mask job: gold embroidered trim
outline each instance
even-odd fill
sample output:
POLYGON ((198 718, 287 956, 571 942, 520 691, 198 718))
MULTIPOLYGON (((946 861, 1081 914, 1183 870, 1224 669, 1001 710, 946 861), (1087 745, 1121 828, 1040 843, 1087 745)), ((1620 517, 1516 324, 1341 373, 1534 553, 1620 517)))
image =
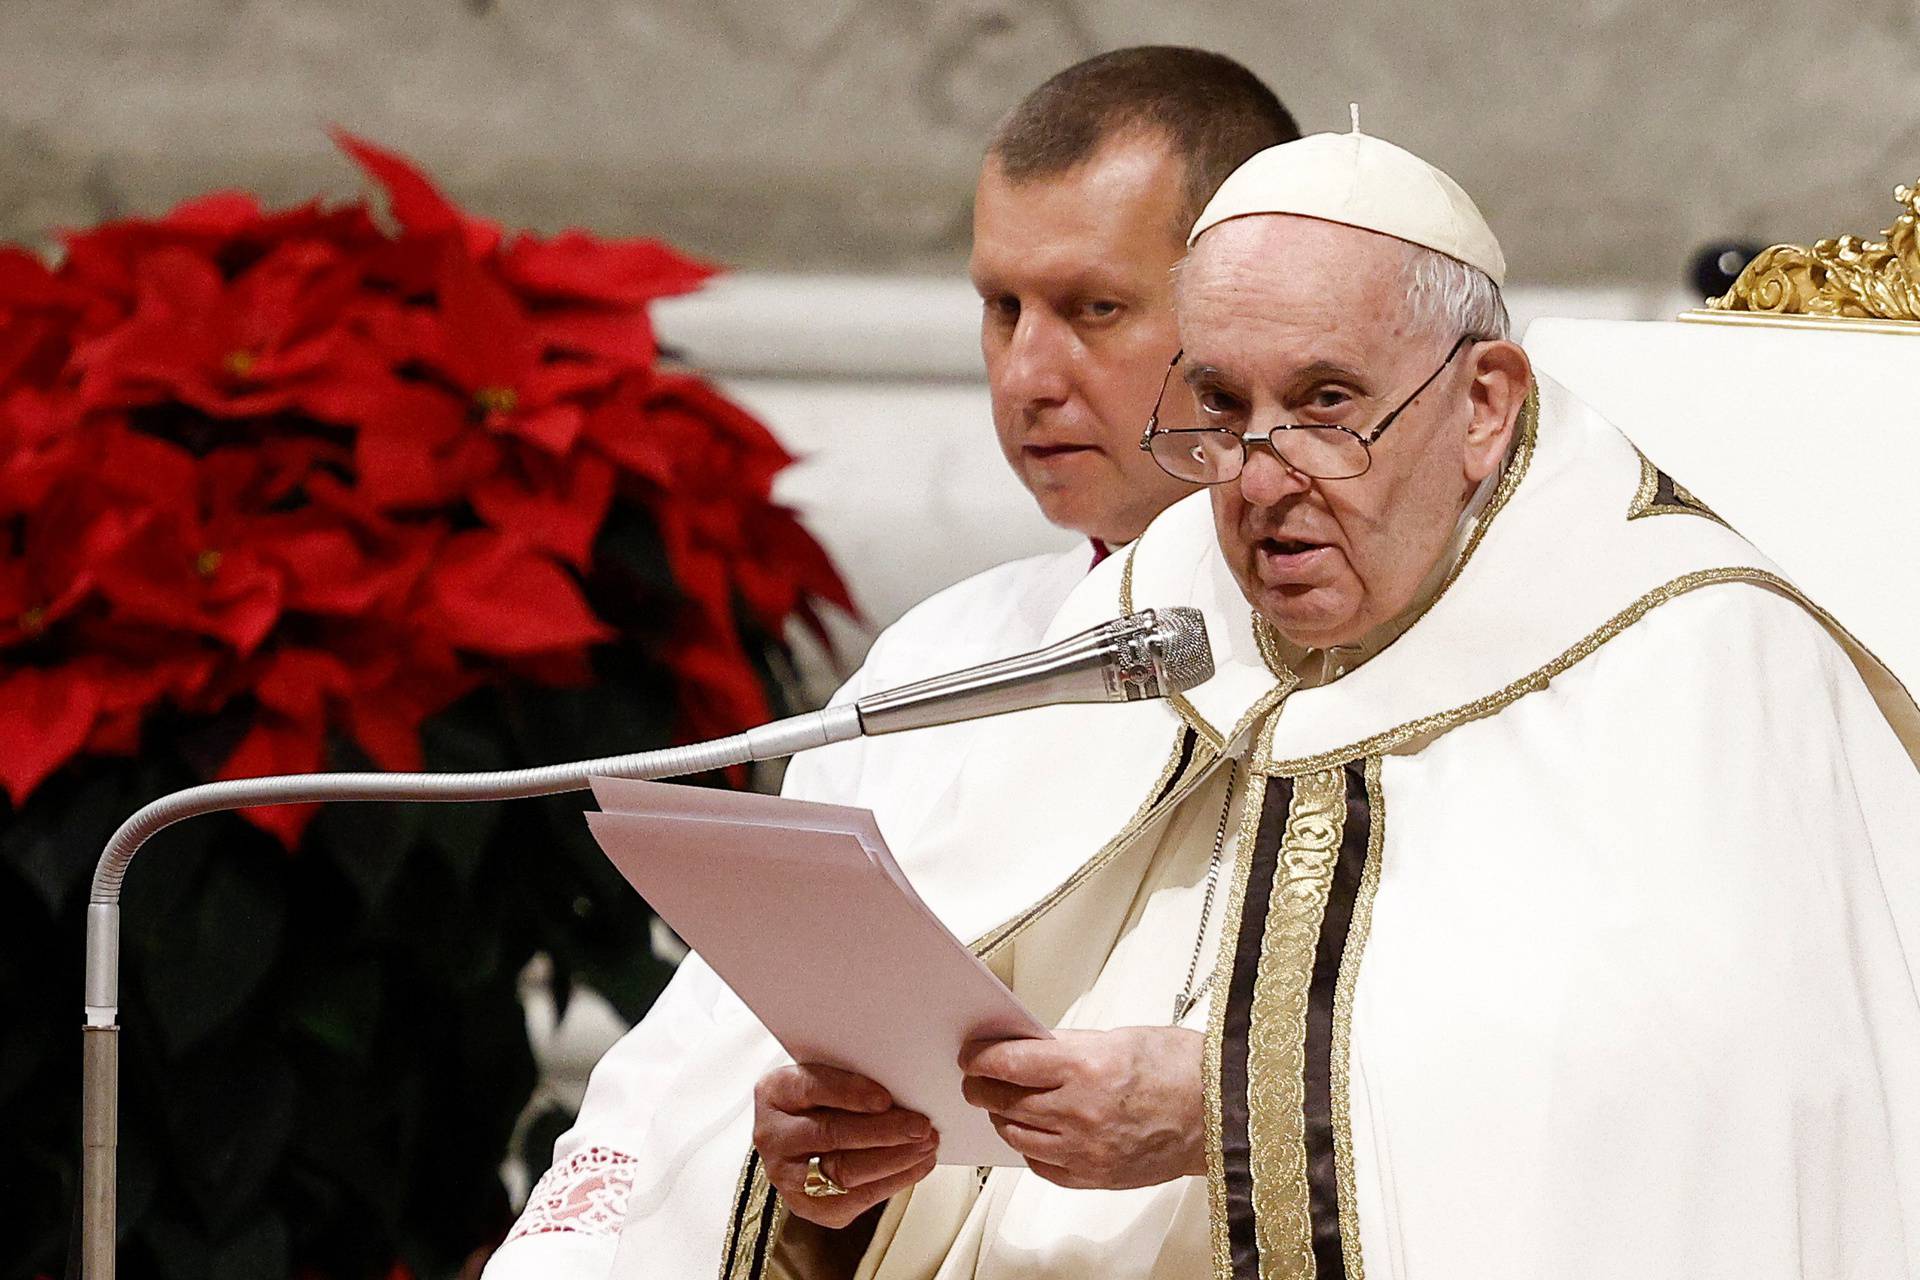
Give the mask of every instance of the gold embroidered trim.
POLYGON ((1366 859, 1353 905, 1334 995, 1330 1057, 1331 1103, 1342 1249, 1347 1280, 1364 1280, 1351 1122, 1351 1032, 1354 992, 1370 930, 1373 903, 1380 879, 1385 817, 1381 779, 1382 758, 1374 756, 1365 760, 1364 773, 1369 819, 1366 859))
POLYGON ((1252 616, 1252 625, 1259 652, 1270 673, 1283 683, 1290 680, 1297 684, 1298 676, 1280 651, 1278 638, 1272 625, 1255 610, 1252 616))
MULTIPOLYGON (((720 1280, 730 1280, 733 1258, 737 1254, 741 1238, 747 1234, 748 1228, 743 1208, 736 1229, 730 1229, 723 1244, 723 1254, 720 1261, 720 1280)), ((743 1160, 730 1205, 741 1206, 743 1196, 748 1196, 749 1172, 757 1167, 752 1152, 743 1160)))
POLYGON ((1537 384, 1530 388, 1521 410, 1516 428, 1518 438, 1501 481, 1478 521, 1454 567, 1428 607, 1432 607, 1460 575, 1484 538, 1494 519, 1507 504, 1525 477, 1537 447, 1540 407, 1537 384))
POLYGON ((1884 672, 1885 667, 1828 615, 1779 575, 1755 567, 1729 567, 1689 572, 1643 595, 1551 661, 1493 693, 1449 710, 1421 717, 1333 750, 1287 760, 1271 759, 1268 740, 1254 766, 1259 772, 1280 776, 1313 771, 1365 756, 1382 754, 1412 739, 1436 735, 1496 712, 1529 693, 1545 690, 1550 680, 1588 657, 1658 606, 1703 587, 1732 582, 1744 582, 1769 587, 1794 600, 1847 640, 1884 672))
MULTIPOLYGON (((1173 692, 1168 695, 1167 700, 1177 713, 1217 754, 1225 751, 1229 739, 1223 740, 1217 730, 1200 715, 1183 693, 1173 692)), ((1128 550, 1123 567, 1119 598, 1119 610, 1122 615, 1134 613, 1132 581, 1136 558, 1140 543, 1136 541, 1128 550)))
MULTIPOLYGON (((767 1231, 765 1250, 760 1247, 761 1235, 759 1221, 773 1192, 763 1164, 755 1166, 738 1234, 732 1242, 731 1253, 721 1259, 720 1280, 752 1280, 753 1264, 757 1252, 769 1253, 785 1222, 787 1211, 784 1203, 777 1203, 773 1219, 767 1231)), ((747 1186, 746 1175, 747 1164, 754 1163, 750 1155, 742 1168, 742 1175, 736 1186, 736 1204, 740 1189, 747 1186)))
POLYGON ((1315 1273, 1305 1140, 1304 1085, 1307 1010, 1316 952, 1346 819, 1345 778, 1341 769, 1328 769, 1297 776, 1279 853, 1254 987, 1247 1046, 1249 1158, 1255 1226, 1263 1280, 1313 1280, 1315 1273))
MULTIPOLYGON (((1276 677, 1276 686, 1256 700, 1224 738, 1214 726, 1206 720, 1182 693, 1170 693, 1167 700, 1184 722, 1198 734, 1217 754, 1221 754, 1266 713, 1280 705, 1299 683, 1299 677, 1282 663, 1277 667, 1267 656, 1268 639, 1260 636, 1258 629, 1259 617, 1255 614, 1256 636, 1269 669, 1276 677)), ((1118 607, 1123 615, 1134 612, 1132 581, 1135 554, 1140 544, 1136 541, 1124 562, 1118 607)))
MULTIPOLYGON (((982 960, 988 959, 1108 863, 1150 823, 1182 801, 1218 761, 1218 757, 1197 750, 1182 783, 1157 806, 1153 798, 1162 794, 1180 770, 1181 744, 1176 742, 1148 795, 1119 833, 1045 897, 973 942, 970 947, 982 960)), ((733 1252, 736 1264, 723 1257, 720 1280, 750 1280, 751 1262, 758 1237, 758 1221, 771 1190, 762 1168, 756 1172, 754 1186, 733 1252)), ((784 1202, 778 1204, 767 1238, 767 1253, 772 1256, 789 1213, 784 1202)))
POLYGON ((1253 774, 1247 787, 1233 873, 1234 879, 1224 912, 1215 970, 1226 978, 1210 1003, 1203 1060, 1209 1193, 1209 1217, 1215 1280, 1233 1280, 1226 1191, 1221 1070, 1225 1023, 1233 965, 1250 879, 1252 856, 1269 779, 1253 774))
POLYGON ((1678 514, 1700 516, 1730 528, 1714 511, 1671 477, 1666 477, 1652 461, 1636 449, 1641 471, 1639 483, 1628 511, 1628 521, 1659 515, 1678 514), (1672 487, 1673 502, 1658 501, 1660 482, 1664 477, 1672 487))

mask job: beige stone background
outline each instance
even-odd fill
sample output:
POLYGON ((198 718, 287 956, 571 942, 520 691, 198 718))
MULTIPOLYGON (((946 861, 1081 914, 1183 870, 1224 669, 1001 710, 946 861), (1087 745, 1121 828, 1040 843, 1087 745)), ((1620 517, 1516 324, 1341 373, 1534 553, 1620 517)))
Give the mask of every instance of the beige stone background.
POLYGON ((150 212, 213 186, 246 185, 279 202, 354 186, 323 132, 334 121, 418 156, 458 198, 508 223, 654 233, 743 268, 791 271, 948 271, 964 258, 968 193, 981 139, 1002 110, 1043 75, 1095 50, 1139 42, 1187 42, 1233 52, 1270 80, 1309 128, 1343 128, 1348 99, 1362 102, 1366 126, 1447 166, 1479 198, 1507 245, 1517 281, 1677 285, 1689 253, 1708 238, 1798 239, 1885 226, 1891 185, 1920 176, 1920 0, 1606 0, 1450 3, 1061 0, 5 0, 0 19, 0 238, 43 242, 53 228, 123 212, 150 212))

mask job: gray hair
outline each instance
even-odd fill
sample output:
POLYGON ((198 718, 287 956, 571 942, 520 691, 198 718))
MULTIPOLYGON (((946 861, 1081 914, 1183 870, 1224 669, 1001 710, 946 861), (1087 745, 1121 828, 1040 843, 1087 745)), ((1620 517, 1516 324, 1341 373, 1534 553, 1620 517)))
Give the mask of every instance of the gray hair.
POLYGON ((1401 281, 1415 325, 1449 342, 1462 335, 1504 339, 1509 336, 1510 322, 1499 286, 1481 270, 1424 246, 1408 244, 1401 281))

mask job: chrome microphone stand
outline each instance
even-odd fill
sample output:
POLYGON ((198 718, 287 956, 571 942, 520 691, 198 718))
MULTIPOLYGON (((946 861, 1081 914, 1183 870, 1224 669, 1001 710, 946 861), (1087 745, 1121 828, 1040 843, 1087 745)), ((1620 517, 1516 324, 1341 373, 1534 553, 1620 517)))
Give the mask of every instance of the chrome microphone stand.
POLYGON ((1213 675, 1213 662, 1204 622, 1194 608, 1145 610, 1101 624, 1040 649, 776 722, 712 742, 523 770, 442 774, 369 772, 281 776, 210 783, 165 796, 134 813, 111 837, 96 866, 88 908, 82 1109, 82 1280, 112 1280, 116 1266, 117 1208, 118 996, 121 892, 128 865, 147 839, 177 822, 211 813, 269 805, 350 801, 465 802, 521 799, 588 789, 590 777, 657 779, 705 772, 776 758, 860 736, 896 732, 1062 702, 1113 702, 1162 697, 1197 685, 1213 675))
POLYGON ((273 777, 210 783, 166 796, 140 809, 115 832, 97 862, 88 908, 82 1106, 82 1280, 112 1280, 116 1268, 120 899, 127 867, 144 843, 159 831, 189 818, 242 808, 281 804, 350 801, 463 802, 527 798, 587 789, 590 776, 653 779, 700 773, 770 759, 857 736, 862 732, 857 706, 849 704, 780 721, 713 742, 524 770, 449 774, 367 772, 273 777))

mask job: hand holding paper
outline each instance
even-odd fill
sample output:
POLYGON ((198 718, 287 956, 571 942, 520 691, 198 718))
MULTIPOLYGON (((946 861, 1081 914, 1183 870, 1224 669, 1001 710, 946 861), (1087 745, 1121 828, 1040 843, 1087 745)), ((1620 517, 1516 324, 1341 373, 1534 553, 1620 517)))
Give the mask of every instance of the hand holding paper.
POLYGON ((833 1068, 811 1065, 788 1065, 763 1076, 756 1089, 754 1143, 765 1164, 770 1181, 794 1213, 829 1229, 845 1226, 870 1207, 910 1187, 933 1170, 938 1137, 925 1116, 894 1106, 889 1092, 867 1078, 833 1068), (844 1195, 813 1198, 804 1193, 808 1161, 818 1156, 824 1173, 847 1191, 844 1195))

